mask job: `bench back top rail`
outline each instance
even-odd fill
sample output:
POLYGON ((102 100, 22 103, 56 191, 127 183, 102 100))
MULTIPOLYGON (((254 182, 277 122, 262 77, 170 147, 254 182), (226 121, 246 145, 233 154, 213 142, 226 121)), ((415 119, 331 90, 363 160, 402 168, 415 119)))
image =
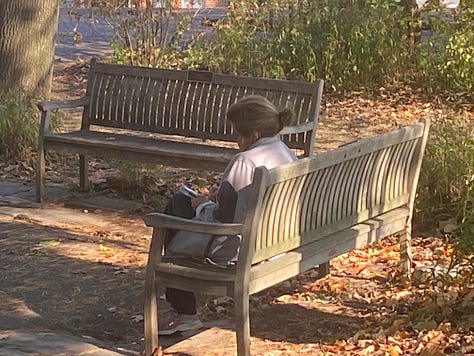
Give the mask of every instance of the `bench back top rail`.
MULTIPOLYGON (((413 196, 412 191, 416 188, 417 178, 429 126, 429 122, 416 124, 374 137, 360 140, 351 144, 316 155, 314 159, 304 159, 269 171, 264 168, 258 168, 255 174, 253 192, 250 196, 248 213, 244 225, 244 235, 250 237, 248 249, 253 249, 251 263, 254 264, 314 241, 318 239, 399 207, 412 208, 413 196)), ((239 259, 247 252, 243 242, 239 259)))
POLYGON ((293 148, 305 149, 314 139, 315 130, 320 109, 323 82, 309 83, 221 74, 204 71, 186 71, 108 64, 92 61, 89 73, 86 95, 90 96, 90 103, 84 112, 82 129, 86 129, 91 125, 95 125, 156 133, 229 141, 235 140, 230 123, 226 118, 227 107, 244 95, 258 94, 266 97, 280 109, 289 104, 297 113, 297 124, 314 123, 313 132, 283 135, 283 139, 293 148))

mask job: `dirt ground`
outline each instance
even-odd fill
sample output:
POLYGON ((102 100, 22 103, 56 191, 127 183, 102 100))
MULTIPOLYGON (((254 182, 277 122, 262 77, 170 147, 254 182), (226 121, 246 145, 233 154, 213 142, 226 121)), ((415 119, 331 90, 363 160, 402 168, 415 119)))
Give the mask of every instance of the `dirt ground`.
MULTIPOLYGON (((67 333, 79 336, 87 336, 129 349, 140 350, 142 327, 139 317, 142 313, 143 267, 146 261, 149 232, 144 226, 140 219, 131 219, 119 214, 100 212, 101 217, 84 223, 63 223, 60 218, 58 223, 19 217, 13 218, 0 214, 0 247, 1 255, 0 322, 2 329, 36 329, 67 333)), ((85 214, 80 210, 72 210, 71 214, 85 214)), ((34 216, 34 211, 27 214, 34 216)))
MULTIPOLYGON (((109 348, 127 355, 141 354, 143 350, 143 317, 142 306, 144 271, 150 234, 149 229, 143 226, 140 216, 107 211, 85 212, 78 210, 71 211, 77 218, 75 223, 53 218, 62 207, 52 205, 45 208, 51 211, 53 219, 27 218, 35 214, 20 214, 15 217, 0 214, 0 249, 1 259, 0 317, 1 329, 44 330, 95 339, 109 348)), ((406 288, 398 277, 398 245, 393 237, 369 248, 355 251, 332 261, 330 275, 319 280, 316 268, 251 297, 251 321, 252 351, 254 355, 399 355, 406 354, 439 355, 445 354, 462 355, 474 352, 474 293, 463 294, 455 303, 463 308, 450 318, 438 319, 439 310, 427 304, 426 292, 417 285, 406 288)), ((204 331, 200 339, 179 343, 192 333, 159 338, 167 355, 235 355, 234 335, 232 331, 233 305, 229 298, 201 297, 199 311, 201 319, 211 325, 219 323, 224 327, 204 331)), ((414 258, 419 273, 446 262, 448 248, 440 237, 415 238, 414 258)), ((428 276, 428 272, 417 279, 418 283, 428 276)))
MULTIPOLYGON (((24 329, 47 330, 91 337, 124 350, 140 351, 142 347, 142 295, 147 246, 150 238, 149 231, 138 218, 125 217, 120 214, 100 212, 101 217, 91 224, 87 222, 83 224, 63 223, 56 225, 49 222, 14 219, 0 214, 0 249, 2 256, 0 320, 3 329, 24 329)), ((287 342, 305 343, 314 342, 314 330, 320 330, 320 339, 330 341, 337 336, 325 332, 326 324, 338 330, 338 336, 351 337, 355 332, 360 319, 355 313, 340 315, 320 310, 310 310, 308 305, 271 303, 274 298, 293 291, 296 285, 294 280, 252 299, 252 313, 253 337, 270 340, 282 338, 287 342), (304 333, 300 328, 295 329, 291 325, 303 319, 307 320, 304 333)), ((204 320, 215 320, 221 318, 232 318, 231 301, 224 299, 202 299, 201 314, 204 320)), ((169 344, 175 340, 167 338, 164 343, 169 344)))
MULTIPOLYGON (((52 223, 20 216, 14 218, 0 214, 0 253, 2 257, 0 273, 0 324, 3 329, 31 329, 50 330, 95 338, 115 347, 125 354, 138 354, 143 350, 142 329, 142 308, 144 269, 151 231, 143 225, 140 212, 81 211, 77 209, 76 214, 84 214, 84 220, 77 223, 52 223)), ((418 290, 404 287, 396 277, 398 272, 398 248, 395 239, 387 239, 377 246, 355 252, 332 261, 332 274, 319 280, 316 269, 251 297, 252 352, 256 355, 334 354, 365 355, 438 354, 464 354, 474 351, 474 320, 471 313, 460 317, 457 324, 424 315, 412 316, 419 306, 418 290)), ((355 139, 379 133, 426 116, 437 118, 444 116, 446 107, 457 107, 459 111, 474 118, 472 106, 456 99, 435 100, 402 88, 391 88, 370 94, 362 92, 343 95, 326 91, 317 139, 317 150, 325 150, 355 139)), ((76 97, 83 92, 85 83, 84 61, 55 67, 54 97, 63 99, 76 97)), ((444 261, 446 248, 442 238, 435 234, 428 238, 416 240, 415 253, 417 266, 421 267, 444 261)), ((232 301, 220 298, 201 298, 200 315, 206 321, 232 318, 232 301)), ((52 167, 47 176, 59 182, 77 178, 77 172, 69 167, 52 167)), ((31 181, 32 175, 26 163, 9 162, 11 177, 31 181)), ((235 352, 234 345, 216 345, 214 351, 187 350, 188 355, 231 355, 235 352)), ((163 174, 168 178, 181 175, 207 174, 174 170, 163 174)), ((64 124, 67 129, 77 125, 77 117, 73 111, 64 124)), ((168 345, 179 340, 171 338, 163 341, 168 345)), ((62 202, 57 202, 50 207, 62 207, 62 202)), ((172 186, 175 182, 171 180, 164 185, 172 186)))

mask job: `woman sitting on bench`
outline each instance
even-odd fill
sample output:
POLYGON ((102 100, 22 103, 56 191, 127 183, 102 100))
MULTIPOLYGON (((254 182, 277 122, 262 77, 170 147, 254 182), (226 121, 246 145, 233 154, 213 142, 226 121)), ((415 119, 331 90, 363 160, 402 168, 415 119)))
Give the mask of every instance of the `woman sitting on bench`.
MULTIPOLYGON (((286 108, 279 112, 272 103, 262 96, 252 95, 243 98, 228 108, 227 118, 232 124, 233 130, 237 135, 237 142, 241 151, 235 155, 225 170, 219 188, 213 186, 207 194, 190 197, 180 192, 176 193, 169 201, 164 212, 171 215, 208 222, 219 222, 223 223, 240 222, 246 205, 247 189, 252 182, 255 168, 261 166, 271 169, 296 160, 296 156, 280 139, 279 132, 294 121, 296 115, 292 109, 286 108)), ((179 259, 192 260, 222 267, 233 266, 237 258, 240 241, 240 236, 214 236, 195 232, 177 231, 166 239, 164 260, 179 261, 179 259)), ((171 308, 159 317, 159 335, 169 335, 176 332, 202 328, 202 324, 196 314, 196 304, 194 293, 170 288, 166 288, 166 298, 171 308)))

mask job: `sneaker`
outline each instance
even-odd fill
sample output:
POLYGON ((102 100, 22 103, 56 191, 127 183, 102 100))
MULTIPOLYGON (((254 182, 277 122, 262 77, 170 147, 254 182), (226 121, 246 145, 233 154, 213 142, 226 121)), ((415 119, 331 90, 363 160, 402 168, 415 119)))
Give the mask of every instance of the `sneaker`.
POLYGON ((192 315, 178 314, 176 310, 173 309, 159 316, 159 320, 158 335, 170 335, 178 332, 191 330, 195 330, 199 329, 203 327, 203 323, 199 319, 196 314, 192 315))
POLYGON ((180 321, 178 317, 178 313, 173 309, 170 310, 158 316, 158 335, 169 335, 174 334, 174 333, 179 331, 178 328, 180 321))

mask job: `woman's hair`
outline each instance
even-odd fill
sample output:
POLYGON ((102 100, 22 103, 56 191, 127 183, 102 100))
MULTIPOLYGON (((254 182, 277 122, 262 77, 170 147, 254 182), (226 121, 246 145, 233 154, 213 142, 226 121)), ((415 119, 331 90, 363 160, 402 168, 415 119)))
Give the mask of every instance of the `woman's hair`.
POLYGON ((276 108, 269 100, 262 96, 258 95, 250 95, 243 98, 230 106, 227 112, 227 117, 232 123, 237 133, 243 136, 249 136, 255 132, 259 133, 261 137, 270 137, 275 135, 285 127, 290 125, 295 120, 296 116, 293 110, 288 107, 279 112, 276 108))

